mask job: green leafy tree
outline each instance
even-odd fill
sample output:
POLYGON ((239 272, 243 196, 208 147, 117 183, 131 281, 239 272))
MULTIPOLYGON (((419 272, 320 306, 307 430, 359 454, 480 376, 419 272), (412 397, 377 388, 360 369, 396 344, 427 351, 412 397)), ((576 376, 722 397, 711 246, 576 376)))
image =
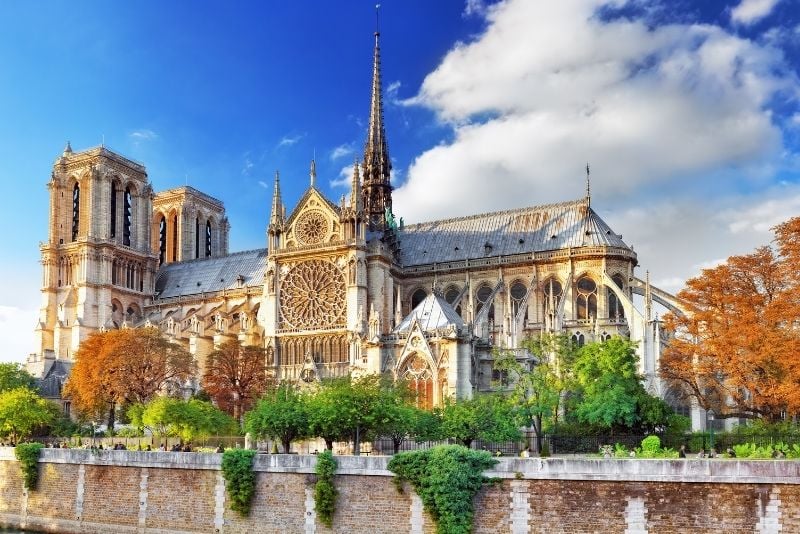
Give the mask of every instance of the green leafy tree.
POLYGON ((23 369, 21 364, 17 363, 0 363, 0 393, 6 391, 22 387, 33 389, 35 388, 35 378, 23 369))
POLYGON ((0 436, 7 437, 15 444, 31 435, 34 429, 48 424, 55 418, 50 402, 42 398, 32 390, 26 387, 20 387, 0 393, 0 436))
POLYGON ((310 408, 308 400, 305 395, 299 392, 291 384, 282 384, 262 397, 253 409, 245 415, 245 427, 247 431, 258 437, 267 437, 281 441, 285 453, 289 454, 292 441, 305 438, 310 436, 309 420, 310 408))
POLYGON ((131 422, 136 428, 148 428, 155 434, 159 436, 175 436, 180 437, 182 441, 190 441, 211 435, 230 433, 236 429, 237 425, 234 419, 215 407, 211 403, 194 399, 188 401, 166 397, 158 397, 145 405, 139 404, 133 405, 128 411, 131 422))
POLYGON ((353 441, 354 455, 360 454, 360 443, 365 437, 380 432, 393 417, 387 407, 390 403, 386 399, 393 394, 386 391, 390 387, 385 379, 377 375, 368 375, 360 378, 345 377, 324 381, 311 401, 310 424, 312 435, 318 435, 324 439, 328 450, 332 449, 333 442, 348 439, 353 441))
POLYGON ((469 448, 474 440, 492 441, 496 442, 520 439, 521 435, 512 405, 501 396, 490 394, 479 394, 471 399, 452 402, 447 402, 441 410, 441 430, 443 436, 458 440, 465 446, 469 448))
POLYGON ((538 454, 542 449, 543 420, 550 419, 556 424, 561 399, 564 392, 573 380, 572 366, 574 361, 575 347, 571 340, 565 335, 547 334, 537 338, 527 339, 522 346, 536 357, 536 362, 517 359, 517 354, 512 351, 496 351, 495 356, 494 368, 504 372, 512 386, 509 399, 515 409, 521 425, 533 428, 535 437, 534 451, 538 454))

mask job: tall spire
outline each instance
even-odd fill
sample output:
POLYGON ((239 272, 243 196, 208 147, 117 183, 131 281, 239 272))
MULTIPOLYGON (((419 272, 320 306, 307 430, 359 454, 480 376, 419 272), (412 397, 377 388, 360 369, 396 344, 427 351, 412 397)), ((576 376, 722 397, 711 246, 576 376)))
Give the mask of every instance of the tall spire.
POLYGON ((353 175, 351 181, 351 194, 350 199, 351 207, 355 212, 359 212, 362 210, 361 187, 359 169, 359 163, 357 159, 354 162, 353 175))
POLYGON ((587 208, 590 208, 590 168, 588 163, 587 162, 586 169, 586 198, 587 208))
POLYGON ((316 184, 316 175, 317 177, 316 170, 315 160, 313 157, 310 164, 310 186, 315 188, 316 184))
POLYGON ((283 223, 283 216, 282 201, 280 189, 279 175, 279 171, 276 170, 275 177, 271 212, 269 225, 271 231, 279 226, 283 223))
POLYGON ((387 228, 385 217, 387 209, 391 212, 392 203, 390 177, 391 165, 383 120, 383 110, 380 59, 379 32, 376 24, 373 67, 371 102, 368 133, 365 145, 364 160, 363 193, 365 213, 371 230, 383 230, 387 228))

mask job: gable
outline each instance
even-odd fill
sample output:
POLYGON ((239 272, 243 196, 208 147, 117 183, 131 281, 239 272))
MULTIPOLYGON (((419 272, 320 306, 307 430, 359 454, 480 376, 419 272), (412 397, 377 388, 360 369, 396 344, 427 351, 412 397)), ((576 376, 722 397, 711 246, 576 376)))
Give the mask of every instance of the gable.
POLYGON ((316 188, 310 186, 286 222, 286 247, 291 247, 321 245, 341 239, 340 210, 337 206, 324 197, 316 188))

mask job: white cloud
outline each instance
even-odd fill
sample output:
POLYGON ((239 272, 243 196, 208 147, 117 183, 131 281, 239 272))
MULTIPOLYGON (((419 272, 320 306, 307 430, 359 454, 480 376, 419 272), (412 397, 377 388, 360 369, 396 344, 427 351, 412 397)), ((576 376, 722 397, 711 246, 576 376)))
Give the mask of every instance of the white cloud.
POLYGON ((286 135, 281 138, 276 146, 279 148, 295 145, 297 143, 305 136, 305 132, 300 134, 292 135, 286 135))
POLYGON ((389 104, 396 105, 406 105, 404 101, 399 100, 398 96, 399 90, 402 84, 399 80, 397 80, 388 84, 385 90, 385 96, 386 100, 389 104))
POLYGON ((249 175, 251 171, 254 167, 254 163, 249 156, 246 156, 243 164, 242 171, 242 175, 247 176, 249 175))
POLYGON ((35 350, 34 329, 37 321, 38 311, 34 309, 24 309, 14 306, 0 305, 0 339, 3 339, 3 348, 0 352, 0 361, 7 361, 24 362, 27 355, 35 350))
POLYGON ((262 188, 269 190, 270 188, 269 184, 262 180, 259 180, 258 183, 262 188))
POLYGON ((769 15, 780 0, 742 0, 738 5, 731 10, 731 21, 747 25, 754 23, 769 15))
POLYGON ((395 192, 395 202, 409 222, 575 198, 583 193, 583 167, 588 160, 596 171, 595 195, 603 200, 634 194, 646 187, 679 188, 719 179, 720 169, 744 168, 755 178, 763 177, 763 168, 783 151, 781 133, 766 105, 774 95, 793 86, 794 78, 786 72, 780 53, 708 25, 670 25, 654 28, 637 19, 604 20, 596 14, 600 7, 620 4, 614 0, 565 0, 557 2, 506 1, 487 10, 488 29, 471 43, 458 43, 426 78, 413 103, 429 107, 454 130, 454 141, 433 147, 416 158, 408 170, 408 180, 395 192))
POLYGON ((728 227, 733 234, 738 234, 747 231, 752 231, 765 233, 778 224, 800 213, 800 191, 793 191, 789 190, 775 198, 770 198, 744 207, 740 210, 730 210, 724 214, 730 221, 728 227))
POLYGON ((483 0, 466 0, 464 12, 463 11, 464 16, 484 15, 486 11, 486 6, 483 0))
POLYGON ((345 143, 336 147, 331 151, 330 156, 330 160, 334 161, 353 154, 355 149, 354 148, 353 143, 345 143))
POLYGON ((349 164, 351 165, 346 166, 341 169, 337 178, 330 180, 330 187, 335 188, 343 187, 348 188, 350 187, 354 169, 354 164, 349 164))
POLYGON ((157 139, 158 137, 157 133, 149 129, 140 129, 132 132, 129 135, 130 138, 135 141, 147 141, 157 139))

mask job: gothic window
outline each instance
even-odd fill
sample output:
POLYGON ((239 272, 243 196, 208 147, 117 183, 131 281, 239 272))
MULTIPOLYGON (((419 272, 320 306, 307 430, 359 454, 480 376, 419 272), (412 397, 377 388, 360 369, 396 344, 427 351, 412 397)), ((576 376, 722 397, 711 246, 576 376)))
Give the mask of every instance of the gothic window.
POLYGON ((178 216, 176 212, 172 218, 171 254, 171 261, 178 261, 178 216))
POLYGON ((544 309, 545 315, 555 316, 562 297, 562 284, 554 278, 551 278, 544 283, 544 309))
MULTIPOLYGON (((476 292, 477 307, 476 305, 476 314, 480 312, 487 303, 492 295, 493 289, 487 284, 482 284, 476 292)), ((494 304, 493 301, 488 310, 487 319, 490 322, 494 322, 495 316, 494 304)))
POLYGON ((111 272, 112 278, 112 284, 115 285, 118 283, 118 275, 117 271, 118 267, 116 260, 115 259, 112 263, 112 274, 111 272))
MULTIPOLYGON (((624 319, 625 315, 623 306, 619 299, 612 289, 607 288, 608 317, 612 319, 624 319)), ((618 273, 612 276, 612 280, 620 289, 624 288, 623 276, 618 273)))
POLYGON ((321 260, 311 260, 300 263, 292 268, 281 281, 279 302, 281 315, 284 328, 309 329, 328 328, 344 324, 345 318, 346 304, 345 300, 346 282, 345 276, 333 262, 321 260))
POLYGON ((159 265, 164 264, 166 259, 167 235, 167 227, 166 218, 162 215, 160 219, 159 226, 159 265))
POLYGON ((510 383, 509 378, 508 371, 504 369, 492 369, 492 381, 497 384, 503 387, 507 387, 510 383))
POLYGON ((111 184, 110 209, 110 238, 114 238, 116 234, 117 195, 116 186, 113 181, 111 184))
MULTIPOLYGON (((512 311, 512 316, 516 321, 521 305, 522 307, 528 289, 525 283, 519 280, 517 280, 511 285, 510 292, 512 311)), ((527 322, 528 318, 528 313, 527 306, 526 304, 524 315, 524 321, 527 322)))
POLYGON ((71 240, 74 241, 77 239, 79 229, 80 217, 80 186, 76 183, 73 189, 72 216, 72 223, 71 240))
POLYGON ((597 315, 597 286, 595 282, 587 276, 582 276, 577 283, 576 311, 577 319, 584 320, 595 318, 597 315))
POLYGON ((195 223, 195 258, 200 258, 200 220, 197 216, 195 223))
POLYGON ((127 246, 131 246, 132 209, 132 197, 130 187, 129 185, 125 190, 124 195, 124 207, 123 230, 123 245, 127 246))
POLYGON ((579 347, 583 347, 585 343, 585 335, 579 332, 577 332, 573 334, 572 339, 575 344, 579 347))
MULTIPOLYGON (((447 287, 445 294, 445 299, 448 303, 452 305, 458 297, 460 291, 458 287, 454 285, 447 287)), ((461 316, 461 307, 460 303, 454 310, 461 316)))
POLYGON ((415 309, 427 296, 427 292, 423 289, 419 288, 412 294, 411 303, 411 310, 415 309))
POLYGON ((207 220, 206 224, 205 239, 205 256, 210 257, 212 253, 211 230, 211 222, 207 220))
POLYGON ((418 408, 429 409, 433 408, 433 378, 430 367, 424 357, 416 354, 410 357, 406 361, 399 373, 400 378, 404 379, 415 396, 415 403, 418 408))

